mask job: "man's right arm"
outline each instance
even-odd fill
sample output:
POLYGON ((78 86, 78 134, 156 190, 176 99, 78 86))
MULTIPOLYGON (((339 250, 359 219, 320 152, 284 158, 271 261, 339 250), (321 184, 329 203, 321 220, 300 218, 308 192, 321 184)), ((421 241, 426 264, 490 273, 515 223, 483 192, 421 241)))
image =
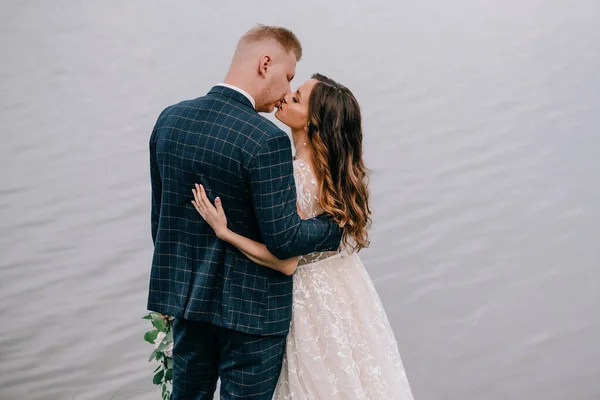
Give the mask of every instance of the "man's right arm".
POLYGON ((162 200, 162 181, 157 158, 157 137, 159 129, 162 125, 163 118, 168 114, 167 111, 172 107, 167 107, 161 112, 153 129, 149 142, 149 153, 150 165, 151 187, 152 196, 151 215, 151 230, 153 243, 156 243, 157 236, 160 217, 160 212, 162 200))
POLYGON ((286 259, 296 256, 308 254, 315 251, 333 251, 338 249, 341 238, 341 229, 329 217, 320 217, 302 221, 297 212, 297 198, 293 172, 292 156, 289 139, 283 131, 279 134, 266 140, 252 161, 250 167, 250 186, 253 205, 259 228, 264 242, 270 252, 280 259, 286 259))
POLYGON ((153 243, 156 243, 156 241, 160 216, 160 211, 162 196, 162 183, 156 157, 156 127, 151 136, 149 144, 150 162, 151 190, 152 194, 151 215, 151 230, 153 243))

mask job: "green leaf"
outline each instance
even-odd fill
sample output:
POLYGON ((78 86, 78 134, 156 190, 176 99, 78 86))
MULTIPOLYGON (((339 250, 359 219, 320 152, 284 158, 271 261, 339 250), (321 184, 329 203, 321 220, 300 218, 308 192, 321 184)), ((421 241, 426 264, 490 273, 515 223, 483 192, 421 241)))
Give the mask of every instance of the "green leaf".
POLYGON ((165 355, 162 352, 158 351, 156 351, 156 354, 155 359, 158 361, 162 360, 160 359, 165 355))
POLYGON ((162 395, 163 399, 164 399, 167 392, 167 386, 168 385, 164 384, 162 386, 162 395))
POLYGON ((172 369, 168 369, 166 372, 165 376, 165 380, 168 381, 172 381, 172 369))
POLYGON ((167 369, 172 369, 173 367, 173 359, 171 358, 167 358, 167 369))
MULTIPOLYGON (((152 372, 155 373, 162 367, 162 366, 163 365, 158 365, 157 368, 152 372)), ((151 359, 148 361, 152 361, 152 357, 151 359)), ((154 354, 151 356, 154 357, 154 354)))
POLYGON ((159 332, 158 330, 152 330, 145 333, 144 338, 145 341, 151 344, 154 344, 155 341, 159 332))
POLYGON ((155 359, 156 359, 157 352, 155 349, 150 356, 148 360, 148 362, 150 362, 154 360, 155 359))
POLYGON ((154 375, 153 379, 153 383, 156 385, 162 384, 161 383, 164 375, 164 371, 161 370, 154 375))
POLYGON ((165 352, 164 351, 169 345, 170 344, 163 339, 162 343, 158 346, 157 350, 161 352, 165 352))
POLYGON ((153 315, 149 314, 145 316, 141 319, 150 320, 152 319, 152 316, 153 315))
POLYGON ((152 313, 152 323, 154 327, 158 330, 163 332, 167 332, 169 330, 168 329, 167 325, 161 315, 157 313, 152 313))
POLYGON ((159 351, 164 352, 164 351, 169 345, 173 343, 173 335, 172 330, 169 330, 166 334, 158 348, 159 351))

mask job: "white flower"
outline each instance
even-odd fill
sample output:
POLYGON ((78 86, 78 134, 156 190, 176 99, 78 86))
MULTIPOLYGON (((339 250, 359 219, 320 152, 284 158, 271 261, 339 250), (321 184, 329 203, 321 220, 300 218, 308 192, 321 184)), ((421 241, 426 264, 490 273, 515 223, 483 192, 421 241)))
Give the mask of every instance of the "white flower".
POLYGON ((167 347, 165 348, 164 353, 167 357, 172 358, 173 342, 169 343, 167 347))
POLYGON ((159 349, 158 348, 164 339, 166 335, 167 334, 163 332, 159 332, 154 342, 155 348, 155 349, 159 349))

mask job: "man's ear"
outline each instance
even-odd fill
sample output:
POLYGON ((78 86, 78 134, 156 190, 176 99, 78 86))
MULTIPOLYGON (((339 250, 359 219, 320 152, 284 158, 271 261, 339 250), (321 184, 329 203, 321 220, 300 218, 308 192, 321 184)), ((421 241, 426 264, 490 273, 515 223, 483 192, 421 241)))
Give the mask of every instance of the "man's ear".
POLYGON ((270 68, 271 64, 271 57, 267 55, 265 55, 261 57, 259 64, 259 75, 264 78, 266 78, 266 76, 268 68, 270 68))

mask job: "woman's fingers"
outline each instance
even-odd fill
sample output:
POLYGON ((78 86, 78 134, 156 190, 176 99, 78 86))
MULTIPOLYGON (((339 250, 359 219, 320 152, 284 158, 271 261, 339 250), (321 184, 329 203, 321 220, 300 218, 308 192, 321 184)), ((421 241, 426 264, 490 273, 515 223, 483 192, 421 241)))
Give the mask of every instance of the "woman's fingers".
POLYGON ((192 203, 195 208, 200 215, 204 218, 204 210, 200 208, 200 207, 196 201, 192 201, 192 203))
POLYGON ((197 185, 197 188, 195 194, 195 198, 200 207, 204 209, 209 209, 213 206, 212 205, 208 199, 202 185, 197 185))
POLYGON ((200 212, 201 212, 203 208, 203 204, 200 199, 200 196, 197 190, 196 189, 192 189, 193 195, 194 195, 194 199, 193 203, 196 209, 200 212))
POLYGON ((196 208, 201 210, 205 212, 216 212, 216 209, 210 201, 207 196, 203 186, 199 184, 195 184, 195 188, 191 190, 194 196, 194 200, 193 203, 196 208))
POLYGON ((208 210, 212 211, 216 211, 213 205, 208 198, 205 191, 203 186, 201 184, 200 187, 200 194, 201 202, 202 206, 208 210))
POLYGON ((199 197, 198 193, 196 189, 192 189, 192 194, 193 192, 194 199, 196 203, 199 203, 199 197))
POLYGON ((215 200, 215 205, 213 205, 207 196, 203 185, 199 184, 195 184, 195 188, 192 190, 194 197, 192 203, 196 209, 201 215, 205 220, 212 215, 224 215, 224 211, 222 205, 221 199, 218 196, 215 200))
POLYGON ((202 202, 202 198, 201 193, 200 186, 199 184, 195 184, 195 187, 196 201, 200 203, 202 202))
POLYGON ((200 191, 199 186, 197 183, 195 186, 195 189, 193 189, 194 196, 197 203, 200 205, 202 204, 202 200, 200 191))
POLYGON ((199 185, 200 194, 200 198, 206 207, 207 206, 210 204, 212 206, 206 195, 206 193, 203 186, 201 185, 199 185))
POLYGON ((221 199, 219 198, 221 197, 217 197, 215 200, 215 204, 218 215, 224 215, 224 212, 221 199))

